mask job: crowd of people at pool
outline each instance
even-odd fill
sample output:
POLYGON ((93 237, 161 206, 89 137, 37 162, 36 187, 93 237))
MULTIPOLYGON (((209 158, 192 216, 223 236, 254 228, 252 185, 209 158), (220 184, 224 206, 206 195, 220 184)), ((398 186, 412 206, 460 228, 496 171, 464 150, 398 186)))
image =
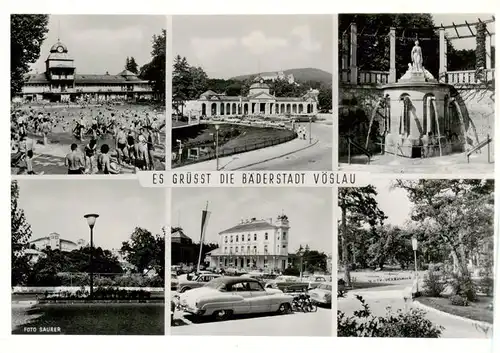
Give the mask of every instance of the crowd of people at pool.
POLYGON ((155 146, 161 145, 161 132, 165 125, 165 115, 148 107, 144 109, 125 109, 119 110, 112 106, 101 105, 94 107, 82 106, 76 109, 55 109, 43 106, 37 107, 28 106, 11 108, 11 166, 26 170, 26 174, 40 174, 44 171, 35 171, 32 166, 37 143, 49 146, 51 134, 56 131, 60 133, 69 133, 74 139, 65 158, 65 164, 68 174, 121 174, 123 167, 132 168, 136 171, 141 170, 155 170, 154 155, 155 146), (111 137, 115 146, 111 146, 103 140, 111 137))

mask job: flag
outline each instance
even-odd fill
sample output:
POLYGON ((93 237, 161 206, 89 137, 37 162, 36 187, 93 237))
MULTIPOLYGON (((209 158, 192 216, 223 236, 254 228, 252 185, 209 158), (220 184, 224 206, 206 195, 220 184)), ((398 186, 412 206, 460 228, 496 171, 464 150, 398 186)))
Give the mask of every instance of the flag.
POLYGON ((201 227, 200 244, 203 244, 203 242, 205 239, 205 232, 207 228, 208 219, 210 218, 210 212, 206 210, 202 210, 204 211, 201 211, 201 227))
POLYGON ((206 209, 202 211, 201 229, 200 240, 199 256, 198 258, 197 271, 195 272, 199 273, 201 261, 204 238, 205 238, 206 227, 210 216, 210 212, 206 209))

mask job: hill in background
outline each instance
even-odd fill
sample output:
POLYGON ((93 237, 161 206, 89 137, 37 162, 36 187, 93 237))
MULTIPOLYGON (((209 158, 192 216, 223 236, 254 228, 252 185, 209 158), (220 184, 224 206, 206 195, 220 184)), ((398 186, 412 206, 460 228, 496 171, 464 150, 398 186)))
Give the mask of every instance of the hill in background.
MULTIPOLYGON (((332 82, 332 74, 323 70, 314 68, 300 68, 294 69, 284 70, 285 75, 293 74, 295 81, 299 82, 314 81, 323 83, 328 84, 332 82)), ((234 80, 241 81, 252 78, 260 74, 260 75, 264 76, 276 74, 279 71, 275 71, 271 72, 264 72, 246 75, 235 76, 230 79, 234 80)))

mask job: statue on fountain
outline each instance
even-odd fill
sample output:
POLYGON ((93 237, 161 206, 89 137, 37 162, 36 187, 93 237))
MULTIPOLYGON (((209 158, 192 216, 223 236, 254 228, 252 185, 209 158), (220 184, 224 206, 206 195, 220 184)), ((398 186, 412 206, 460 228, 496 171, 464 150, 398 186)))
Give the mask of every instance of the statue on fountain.
POLYGON ((430 72, 426 70, 423 66, 423 58, 422 49, 419 45, 419 41, 417 39, 411 52, 411 57, 412 63, 409 63, 407 72, 401 77, 399 81, 425 82, 432 82, 436 81, 430 72))
POLYGON ((416 71, 423 71, 422 60, 422 50, 420 46, 419 47, 419 42, 420 41, 416 40, 415 45, 412 50, 411 55, 413 63, 413 70, 416 71))

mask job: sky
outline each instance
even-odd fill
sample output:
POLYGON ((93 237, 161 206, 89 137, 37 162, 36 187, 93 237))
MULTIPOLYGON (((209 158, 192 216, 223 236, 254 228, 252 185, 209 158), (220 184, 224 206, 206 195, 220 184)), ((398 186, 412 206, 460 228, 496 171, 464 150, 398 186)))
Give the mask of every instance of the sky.
POLYGON ((45 61, 50 51, 51 46, 56 43, 58 38, 67 46, 69 55, 75 60, 76 72, 80 74, 116 74, 123 70, 127 56, 133 56, 140 67, 151 60, 152 42, 152 36, 160 34, 162 29, 166 28, 166 17, 157 15, 50 15, 49 20, 47 37, 42 45, 40 57, 36 63, 32 65, 32 71, 45 72, 45 61))
MULTIPOLYGON (((408 199, 406 191, 396 188, 391 187, 394 182, 394 180, 383 178, 373 178, 369 183, 376 188, 377 194, 376 198, 379 207, 385 214, 388 218, 384 222, 385 224, 389 224, 397 226, 403 226, 407 222, 409 222, 412 208, 412 204, 408 199)), ((339 208, 337 212, 341 212, 339 208)))
POLYGON ((301 245, 308 244, 311 249, 321 251, 332 254, 332 221, 332 190, 323 188, 283 188, 174 188, 172 192, 172 225, 182 227, 186 235, 194 241, 199 242, 201 222, 201 214, 209 201, 208 209, 211 213, 206 231, 205 242, 218 243, 218 233, 238 224, 243 219, 248 219, 252 218, 263 219, 273 218, 273 222, 282 211, 287 215, 290 223, 289 240, 289 251, 295 251, 301 245))
POLYGON ((96 213, 100 215, 96 222, 94 230, 94 245, 108 250, 120 248, 123 241, 127 241, 136 226, 144 227, 154 234, 161 234, 161 228, 165 225, 166 213, 166 191, 154 188, 142 188, 137 180, 39 180, 18 180, 20 194, 18 206, 24 210, 26 218, 32 229, 32 240, 41 237, 47 236, 53 232, 59 233, 62 238, 76 242, 80 239, 90 242, 88 223, 83 216, 89 213, 96 213))
MULTIPOLYGON (((492 18, 493 14, 432 14, 434 21, 435 25, 438 26, 442 24, 444 26, 455 24, 464 24, 466 20, 469 24, 478 22, 478 17, 482 21, 488 20, 492 18)), ((455 49, 475 49, 476 45, 475 38, 469 38, 465 39, 461 39, 453 40, 452 42, 455 49)), ((466 27, 461 28, 457 28, 460 36, 465 35, 470 35, 470 30, 466 27)), ((456 33, 454 29, 447 29, 445 33, 449 36, 456 36, 456 33)), ((491 23, 487 25, 488 30, 493 33, 495 32, 495 23, 491 23)), ((492 43, 496 42, 494 35, 492 38, 492 43)), ((471 26, 471 27, 475 34, 475 26, 471 26)))
POLYGON ((332 55, 333 47, 333 20, 331 15, 222 15, 214 16, 174 16, 172 24, 172 47, 174 56, 179 55, 187 58, 188 63, 193 66, 201 66, 210 78, 229 78, 234 76, 261 72, 276 71, 298 68, 316 68, 331 72, 333 63, 332 55))

